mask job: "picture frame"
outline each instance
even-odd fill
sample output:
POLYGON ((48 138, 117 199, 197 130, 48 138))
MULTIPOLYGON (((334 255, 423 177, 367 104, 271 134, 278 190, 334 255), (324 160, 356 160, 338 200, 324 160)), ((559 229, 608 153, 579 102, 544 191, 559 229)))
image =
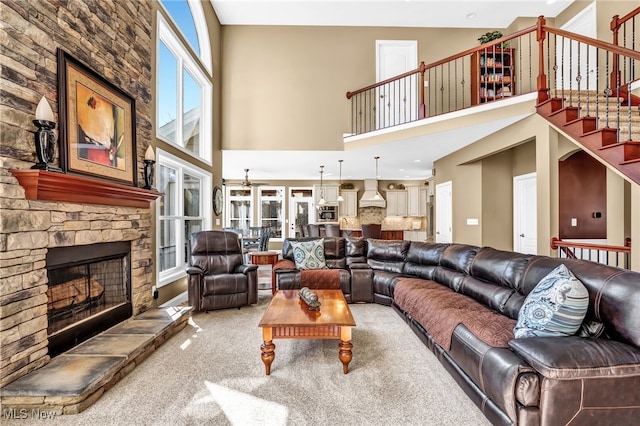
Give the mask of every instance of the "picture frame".
POLYGON ((60 164, 64 172, 91 176, 132 186, 138 186, 136 136, 135 124, 136 120, 135 101, 132 97, 62 49, 57 48, 58 72, 60 164))

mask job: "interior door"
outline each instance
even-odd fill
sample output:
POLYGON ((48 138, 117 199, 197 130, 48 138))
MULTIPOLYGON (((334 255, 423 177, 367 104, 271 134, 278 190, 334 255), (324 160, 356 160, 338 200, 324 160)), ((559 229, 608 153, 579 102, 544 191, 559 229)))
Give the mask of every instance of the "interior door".
MULTIPOLYGON (((378 88, 376 93, 377 105, 376 124, 378 128, 382 128, 416 119, 417 115, 418 98, 417 77, 413 75, 410 79, 394 84, 385 85, 378 88)), ((379 82, 417 68, 417 40, 376 40, 376 81, 379 82)))
POLYGON ((537 194, 536 173, 524 174, 526 175, 515 176, 513 182, 514 216, 513 220, 514 226, 514 251, 527 254, 537 254, 537 194))
MULTIPOLYGON (((579 71, 580 79, 580 90, 596 90, 596 58, 597 52, 595 47, 591 47, 583 43, 579 43, 563 38, 559 38, 557 49, 557 66, 558 66, 556 87, 560 89, 563 84, 565 90, 569 90, 570 83, 573 90, 578 90, 578 83, 576 80, 579 71)), ((589 6, 587 7, 564 25, 560 28, 567 31, 593 38, 597 38, 595 1, 589 6)))
POLYGON ((435 238, 437 243, 453 243, 452 232, 452 182, 449 181, 436 185, 436 234, 435 238))
POLYGON ((289 227, 288 236, 291 238, 301 237, 303 228, 306 230, 309 223, 313 223, 314 216, 313 205, 314 207, 312 192, 312 188, 290 188, 289 205, 289 227))

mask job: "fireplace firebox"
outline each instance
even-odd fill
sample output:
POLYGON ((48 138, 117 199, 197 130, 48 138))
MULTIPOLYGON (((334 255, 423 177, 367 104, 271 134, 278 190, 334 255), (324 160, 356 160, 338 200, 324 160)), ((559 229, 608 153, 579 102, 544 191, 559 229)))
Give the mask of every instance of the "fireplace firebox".
POLYGON ((93 336, 132 316, 131 289, 130 241, 77 246, 51 248, 46 255, 46 265, 48 278, 47 303, 49 355, 53 357, 71 348, 93 336))

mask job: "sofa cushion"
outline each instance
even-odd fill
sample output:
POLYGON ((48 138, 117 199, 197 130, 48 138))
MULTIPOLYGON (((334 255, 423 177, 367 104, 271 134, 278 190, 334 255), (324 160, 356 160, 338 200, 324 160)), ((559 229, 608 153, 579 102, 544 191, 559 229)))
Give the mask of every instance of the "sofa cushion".
POLYGON ((324 248, 324 239, 318 239, 320 240, 306 241, 299 241, 291 242, 295 264, 297 269, 326 269, 326 264, 324 248))
POLYGON ((517 338, 541 336, 567 336, 575 334, 584 319, 588 307, 589 297, 587 290, 577 278, 569 271, 565 265, 560 265, 542 279, 527 297, 520 311, 514 333, 517 338))
POLYGON ((458 324, 463 324, 476 336, 491 347, 507 347, 509 340, 513 339, 512 327, 515 325, 515 321, 487 308, 470 298, 461 294, 456 293, 449 288, 433 281, 403 277, 399 277, 394 290, 394 300, 397 306, 419 322, 422 326, 433 338, 435 342, 446 350, 450 351, 452 334, 458 324))
POLYGON ((366 263, 365 253, 366 249, 366 240, 363 238, 357 238, 347 237, 345 242, 346 262, 348 266, 354 263, 366 263))
POLYGON ((341 279, 340 281, 342 271, 339 269, 309 269, 300 271, 300 284, 302 287, 306 287, 310 289, 341 289, 341 279))

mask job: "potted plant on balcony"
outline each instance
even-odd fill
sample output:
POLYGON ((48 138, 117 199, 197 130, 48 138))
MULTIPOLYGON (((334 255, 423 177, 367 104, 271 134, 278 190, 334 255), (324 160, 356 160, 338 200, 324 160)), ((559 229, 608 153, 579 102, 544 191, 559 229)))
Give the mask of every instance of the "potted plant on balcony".
MULTIPOLYGON (((497 31, 490 31, 482 35, 477 39, 480 43, 481 44, 485 44, 497 39, 501 38, 503 35, 501 32, 496 30, 497 31)), ((506 42, 504 42, 498 47, 506 48, 508 47, 506 42)))

